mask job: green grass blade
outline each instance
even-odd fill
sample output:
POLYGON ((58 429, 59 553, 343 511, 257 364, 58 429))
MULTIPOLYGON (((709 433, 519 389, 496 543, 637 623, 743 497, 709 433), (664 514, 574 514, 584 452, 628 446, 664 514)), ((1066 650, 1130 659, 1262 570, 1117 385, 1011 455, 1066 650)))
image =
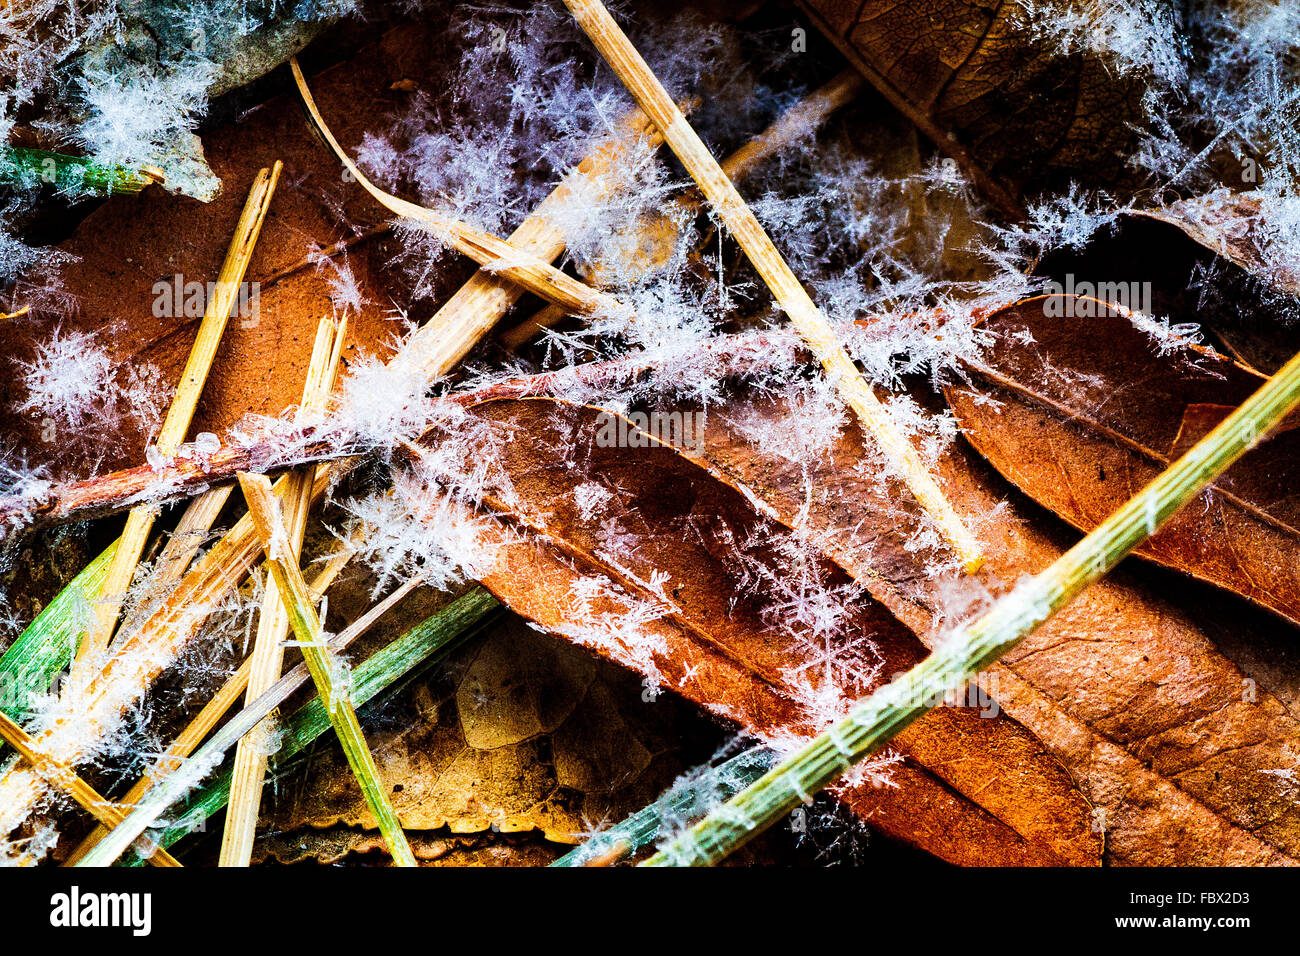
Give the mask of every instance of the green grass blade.
POLYGON ((0 711, 22 724, 31 716, 30 700, 47 692, 55 679, 67 666, 88 624, 87 611, 99 593, 116 547, 115 541, 86 566, 35 618, 0 658, 0 711))
MULTIPOLYGON (((415 626, 353 669, 352 699, 358 707, 375 698, 421 666, 439 661, 470 637, 501 604, 484 589, 478 587, 415 626)), ((208 818, 224 809, 229 798, 232 768, 227 764, 216 778, 191 792, 169 819, 165 831, 150 833, 151 840, 168 848, 187 834, 204 831, 208 818)), ((281 746, 272 760, 282 766, 332 727, 325 704, 316 696, 283 721, 281 746)), ((211 754, 203 756, 204 746, 186 762, 212 758, 211 754)), ((140 865, 140 861, 132 855, 125 860, 129 865, 140 865)), ((164 779, 150 793, 167 786, 164 779)), ((161 808, 165 812, 173 801, 161 808)))
POLYGON ((0 183, 29 188, 44 185, 51 185, 61 193, 74 196, 104 196, 116 194, 136 194, 148 185, 160 182, 160 177, 136 168, 98 164, 87 158, 72 156, 42 149, 15 147, 0 147, 0 183))
POLYGON ((698 818, 756 781, 772 766, 776 755, 765 746, 745 751, 715 767, 708 767, 683 777, 657 800, 609 829, 596 834, 574 850, 549 865, 553 867, 582 867, 593 863, 608 864, 632 855, 665 833, 674 821, 698 818))

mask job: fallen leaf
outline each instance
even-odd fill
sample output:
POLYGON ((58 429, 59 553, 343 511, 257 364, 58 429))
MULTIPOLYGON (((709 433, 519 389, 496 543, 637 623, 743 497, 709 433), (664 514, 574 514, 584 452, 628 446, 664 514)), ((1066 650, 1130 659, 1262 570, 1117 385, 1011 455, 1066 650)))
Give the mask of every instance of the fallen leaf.
MULTIPOLYGON (((1291 691, 1281 700, 1228 659, 1191 615, 1122 568, 1075 599, 990 671, 991 686, 1005 711, 1037 735, 1095 805, 1094 822, 1106 833, 1106 859, 1118 865, 1251 865, 1300 860, 1300 811, 1293 778, 1300 749, 1300 697, 1291 691)), ((798 428, 797 416, 786 406, 762 399, 733 400, 710 411, 701 460, 753 494, 783 522, 817 537, 819 551, 860 580, 931 647, 969 610, 968 599, 1005 593, 1019 578, 1049 566, 1075 539, 1048 524, 965 445, 957 442, 936 466, 940 482, 961 514, 988 516, 977 529, 988 555, 988 567, 970 582, 935 581, 919 571, 926 563, 906 546, 926 529, 924 521, 855 469, 871 447, 849 421, 831 448, 810 462, 791 461, 744 437, 758 417, 775 435, 798 428)))
MULTIPOLYGON (((1167 466, 1263 383, 1261 376, 1205 348, 1171 345, 1166 334, 1146 332, 1121 312, 1093 300, 1045 297, 1021 303, 989 316, 985 328, 999 338, 981 365, 970 365, 972 384, 947 388, 947 396, 968 440, 1017 487, 1076 527, 1089 531, 1167 466), (1085 320, 1052 317, 1091 302, 1100 314, 1085 320)), ((1300 452, 1300 432, 1285 427, 1255 447, 1209 488, 1198 504, 1185 509, 1137 551, 1140 555, 1236 592, 1300 624, 1300 535, 1300 496, 1287 476, 1300 452)))
MULTIPOLYGON (((130 418, 98 432, 92 454, 69 452, 70 435, 37 412, 20 415, 12 407, 26 397, 20 367, 56 329, 93 333, 117 370, 155 368, 167 395, 180 378, 202 313, 178 314, 199 284, 214 282, 255 171, 279 158, 286 166, 246 277, 246 314, 236 312, 227 326, 191 430, 221 432, 246 414, 275 415, 299 401, 319 317, 335 308, 331 295, 334 266, 316 267, 312 251, 349 243, 334 264, 351 270, 366 306, 350 318, 344 362, 365 353, 387 357, 400 326, 389 307, 404 302, 409 283, 391 260, 401 248, 382 227, 383 213, 355 185, 344 181, 302 117, 295 94, 281 94, 231 124, 203 137, 208 162, 225 185, 220 197, 207 204, 154 189, 105 201, 58 249, 74 258, 21 280, 12 294, 14 304, 31 307, 28 315, 0 325, 0 427, 32 465, 50 464, 59 475, 84 475, 93 463, 106 470, 143 463, 148 427, 130 418)), ((358 56, 313 78, 319 102, 339 119, 335 133, 350 146, 359 141, 372 116, 409 95, 389 88, 403 76, 432 77, 446 66, 425 55, 436 28, 412 24, 395 29, 358 56)), ((461 277, 452 268, 447 281, 461 277)))
MULTIPOLYGON (((596 444, 601 412, 548 399, 488 401, 473 412, 505 437, 492 509, 510 520, 495 537, 496 565, 479 580, 518 613, 557 634, 624 664, 748 730, 782 739, 809 735, 853 699, 924 657, 923 645, 859 585, 768 517, 743 493, 669 447, 619 448, 596 444)), ((894 741, 903 762, 890 769, 890 786, 860 780, 842 799, 886 834, 954 862, 1096 865, 1101 846, 1091 827, 1091 809, 1039 742, 1012 721, 967 707, 940 707, 894 741)))
MULTIPOLYGON (((403 699, 366 714, 366 735, 384 778, 395 789, 391 799, 405 829, 449 834, 536 833, 554 846, 574 844, 597 824, 613 822, 653 801, 680 773, 709 758, 721 734, 692 707, 675 698, 645 701, 640 678, 568 644, 543 635, 511 616, 489 634, 457 654, 433 676, 417 683, 403 699)), ((267 799, 262 822, 271 834, 375 827, 344 758, 332 741, 325 741, 289 766, 276 769, 284 775, 273 799, 267 799)))
POLYGON ((1134 75, 1121 75, 1101 57, 1083 49, 1061 54, 1056 39, 1033 32, 1020 5, 953 0, 921 5, 872 0, 862 3, 839 0, 801 0, 801 7, 859 71, 944 152, 956 159, 968 177, 1007 214, 1019 215, 1021 194, 1074 181, 1109 188, 1130 178, 1124 164, 1134 132, 1130 124, 1141 116, 1142 80, 1134 75))
MULTIPOLYGON (((1300 679, 1295 668, 1272 673, 1253 662, 1246 673, 1224 654, 1197 619, 1122 568, 1075 599, 988 672, 990 689, 1007 714, 1035 733, 1090 799, 1093 825, 1105 834, 1107 862, 1119 865, 1249 865, 1291 863, 1300 859, 1300 806, 1293 781, 1300 753, 1300 679)), ((966 446, 957 442, 937 464, 937 475, 961 514, 987 516, 978 529, 988 555, 988 567, 972 580, 935 580, 922 572, 927 561, 910 546, 927 526, 906 501, 857 468, 871 454, 857 427, 849 421, 830 449, 810 461, 785 459, 767 443, 750 440, 758 422, 767 435, 791 434, 801 427, 797 412, 770 399, 730 399, 710 407, 700 459, 787 526, 802 528, 824 556, 859 580, 932 648, 955 621, 969 615, 971 599, 986 601, 1053 562, 1073 541, 1070 533, 1049 526, 966 446)), ((531 567, 519 559, 515 572, 532 574, 549 594, 560 595, 570 568, 542 569, 541 558, 531 567)), ((1242 644, 1254 647, 1252 636, 1233 633, 1233 654, 1241 659, 1242 644)), ((538 617, 561 616, 542 607, 538 617)), ((726 693, 725 677, 714 692, 726 693)))

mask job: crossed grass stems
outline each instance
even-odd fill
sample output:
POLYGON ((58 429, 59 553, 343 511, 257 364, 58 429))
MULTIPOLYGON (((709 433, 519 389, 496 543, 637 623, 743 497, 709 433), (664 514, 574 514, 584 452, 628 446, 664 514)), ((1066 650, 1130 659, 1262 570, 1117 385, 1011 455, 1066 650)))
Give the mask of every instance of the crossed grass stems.
MULTIPOLYGON (((704 813, 698 823, 669 840, 644 865, 712 865, 804 803, 927 711, 927 703, 966 684, 1142 543, 1300 404, 1300 358, 1296 356, 1212 432, 1046 570, 1025 580, 978 619, 965 625, 916 667, 855 705, 844 718, 784 760, 761 747, 712 768, 562 859, 556 865, 607 864, 627 856, 661 836, 665 819, 704 813)), ((96 814, 105 830, 77 853, 76 866, 109 865, 134 845, 134 859, 175 866, 165 848, 221 808, 231 795, 231 771, 191 793, 179 818, 161 830, 157 841, 142 836, 234 746, 309 678, 320 695, 285 721, 288 757, 332 725, 396 863, 415 862, 360 729, 354 708, 458 643, 499 606, 479 588, 430 618, 347 674, 324 637, 280 508, 267 478, 240 475, 240 481, 287 616, 306 660, 254 698, 200 747, 181 753, 124 807, 111 804, 84 784, 70 768, 52 759, 9 717, 0 720, 0 734, 51 781, 96 814)), ((575 18, 693 178, 838 388, 970 571, 982 561, 976 544, 843 350, 831 329, 675 104, 599 0, 564 0, 575 18)), ((499 241, 381 191, 362 176, 327 131, 294 61, 292 68, 313 120, 341 160, 376 199, 400 215, 429 224, 483 264, 509 261, 498 274, 578 314, 609 307, 602 294, 549 266, 560 250, 531 233, 499 241)), ((51 681, 68 661, 51 646, 79 636, 71 599, 60 594, 0 660, 0 670, 51 681)), ((105 552, 64 593, 98 593, 115 568, 136 566, 135 541, 105 552)), ((459 323, 459 338, 472 344, 514 300, 500 295, 493 319, 459 323)), ((435 349, 442 366, 454 365, 467 348, 435 349)), ((316 475, 287 504, 311 503, 316 475)), ((108 636, 114 623, 98 615, 92 634, 108 636)))

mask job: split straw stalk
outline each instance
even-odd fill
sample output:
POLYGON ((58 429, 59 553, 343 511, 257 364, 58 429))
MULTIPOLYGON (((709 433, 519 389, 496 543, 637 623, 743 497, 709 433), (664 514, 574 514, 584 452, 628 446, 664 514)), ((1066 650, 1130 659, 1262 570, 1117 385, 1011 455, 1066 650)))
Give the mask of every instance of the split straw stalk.
MULTIPOLYGON (((252 670, 253 660, 251 654, 176 738, 150 771, 136 781, 121 802, 124 807, 134 807, 157 781, 176 771, 212 731, 244 692, 252 670)), ((359 535, 342 543, 309 586, 313 603, 319 602, 353 554, 359 535)), ((386 610, 404 589, 400 588, 337 637, 331 644, 338 651, 363 631, 362 620, 368 627, 376 611, 386 610)), ((108 831, 101 826, 87 836, 68 858, 66 865, 73 865, 92 849, 108 831)), ((304 669, 303 680, 308 676, 304 669)))
MULTIPOLYGON (((237 746, 231 796, 225 823, 219 861, 219 866, 247 866, 250 862, 273 728, 273 716, 249 733, 237 746)), ((284 641, 289 629, 288 615, 275 580, 267 582, 260 611, 246 690, 246 702, 251 702, 276 682, 283 671, 284 641)), ((346 330, 346 319, 337 322, 328 315, 320 321, 298 415, 302 421, 325 413, 335 384, 346 330)), ((288 548, 296 562, 299 558, 308 518, 315 465, 291 472, 280 500, 287 516, 288 548)))
MULTIPOLYGON (((851 69, 845 71, 788 109, 766 129, 748 141, 720 164, 724 172, 733 182, 746 176, 763 161, 776 155, 807 137, 840 108, 850 102, 866 83, 857 72, 851 69)), ((572 313, 560 305, 551 303, 501 335, 499 340, 505 349, 516 350, 543 329, 551 327, 572 313)), ((698 214, 702 206, 702 196, 691 195, 678 199, 678 205, 692 217, 698 214)), ((652 227, 641 230, 639 249, 665 238, 651 234, 652 227)), ((653 254, 642 254, 639 261, 648 268, 657 260, 653 254)))
POLYGON ((289 620, 320 697, 327 710, 348 762, 396 864, 409 867, 417 865, 371 753, 362 733, 348 690, 345 664, 331 653, 323 637, 323 629, 311 601, 269 480, 263 476, 240 473, 239 481, 264 550, 268 567, 282 596, 289 620))

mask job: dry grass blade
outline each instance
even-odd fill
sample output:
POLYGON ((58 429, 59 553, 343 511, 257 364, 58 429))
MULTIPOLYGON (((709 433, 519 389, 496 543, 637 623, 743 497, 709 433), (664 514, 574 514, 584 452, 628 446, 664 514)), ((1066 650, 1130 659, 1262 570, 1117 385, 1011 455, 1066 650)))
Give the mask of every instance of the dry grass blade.
MULTIPOLYGON (((225 328, 239 287, 243 280, 282 169, 278 160, 271 168, 261 170, 254 180, 204 314, 188 360, 155 443, 162 455, 172 455, 184 441, 225 328)), ((156 516, 156 510, 147 504, 131 509, 96 607, 89 632, 78 650, 74 671, 82 671, 107 649, 121 608, 121 603, 133 577, 156 516)))
POLYGON ((901 432, 854 364, 829 323, 789 267, 743 198, 600 0, 564 0, 589 38, 638 103, 662 131, 665 139, 768 286, 772 295, 821 363, 842 398, 862 420, 919 503, 930 514, 969 572, 983 564, 979 544, 944 496, 905 434, 901 432))
POLYGON ((265 553, 267 564, 282 594, 291 625, 322 702, 325 706, 350 766, 396 864, 413 867, 417 865, 390 800, 390 792, 381 780, 378 769, 364 737, 347 689, 346 668, 331 652, 323 637, 323 630, 289 543, 288 536, 270 481, 263 476, 240 474, 239 480, 265 553))
MULTIPOLYGON (((101 795, 70 768, 39 751, 31 737, 16 723, 0 711, 0 736, 53 783, 70 794, 76 802, 93 815, 102 825, 110 828, 119 825, 125 818, 124 814, 113 804, 101 795)), ((180 863, 162 847, 152 847, 144 857, 154 865, 162 867, 181 867, 180 863)))
MULTIPOLYGON (((187 757, 192 754, 245 692, 252 669, 253 661, 250 655, 175 740, 149 773, 137 780, 120 803, 125 807, 134 807, 156 781, 175 771, 187 757)), ((354 546, 360 542, 360 529, 324 562, 322 570, 310 584, 309 588, 313 602, 320 600, 355 553, 354 546)), ((414 579, 377 605, 331 642, 331 646, 340 650, 362 633, 383 613, 419 582, 414 579)), ((109 830, 101 825, 85 838, 68 858, 65 865, 74 865, 104 837, 109 830)), ((285 693, 286 697, 310 676, 303 670, 300 682, 293 684, 285 693)))
MULTIPOLYGON (((219 859, 219 866, 246 866, 250 863, 274 723, 274 716, 256 727, 237 744, 230 798, 219 859)), ((283 667, 284 641, 289 629, 289 620, 276 582, 268 581, 263 598, 247 684, 246 702, 252 702, 279 679, 283 667)), ((347 323, 324 317, 319 325, 300 408, 300 418, 325 412, 335 384, 347 323)), ((290 473, 281 501, 288 518, 289 548, 297 561, 306 528, 315 466, 310 466, 290 473)))
POLYGON ((354 179, 384 207, 402 217, 429 226, 437 236, 493 273, 518 284, 527 290, 578 314, 615 314, 628 311, 617 300, 573 278, 551 265, 550 261, 462 222, 445 216, 384 191, 370 181, 343 150, 324 121, 311 95, 297 61, 293 59, 290 64, 307 112, 317 130, 354 179))

